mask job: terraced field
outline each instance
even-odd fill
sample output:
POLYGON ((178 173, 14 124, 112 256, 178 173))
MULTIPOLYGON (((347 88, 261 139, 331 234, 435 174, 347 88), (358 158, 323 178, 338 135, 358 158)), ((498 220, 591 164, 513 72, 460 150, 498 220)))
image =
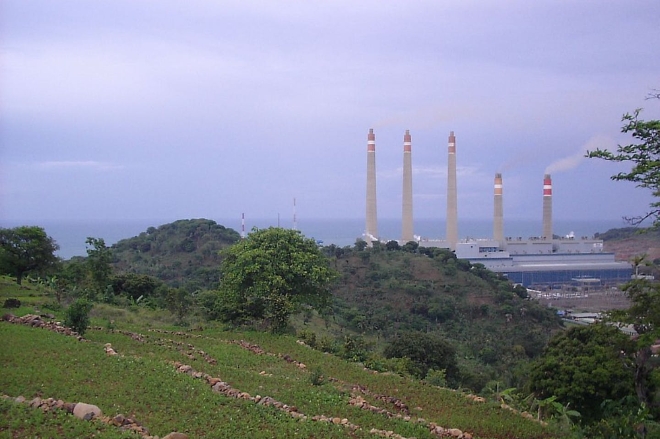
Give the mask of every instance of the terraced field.
POLYGON ((94 327, 89 329, 83 340, 40 327, 3 321, 0 325, 0 393, 11 397, 0 402, 0 438, 53 437, 93 437, 97 438, 162 437, 173 431, 185 433, 191 438, 249 437, 254 438, 290 437, 421 438, 455 437, 494 438, 556 438, 558 434, 547 427, 501 408, 497 404, 471 399, 460 393, 394 375, 373 373, 358 365, 312 349, 290 337, 253 332, 242 333, 212 329, 201 331, 176 331, 160 329, 136 328, 121 331, 94 327), (12 401, 22 395, 28 402, 36 398, 95 404, 103 411, 103 416, 87 421, 79 420, 62 410, 45 411, 12 401), (111 422, 119 415, 131 418, 144 427, 141 434, 111 422))

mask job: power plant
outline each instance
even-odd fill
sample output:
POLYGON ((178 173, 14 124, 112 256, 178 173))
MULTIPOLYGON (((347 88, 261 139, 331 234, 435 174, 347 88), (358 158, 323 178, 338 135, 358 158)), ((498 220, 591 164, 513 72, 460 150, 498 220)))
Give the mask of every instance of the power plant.
MULTIPOLYGON (((577 287, 615 285, 629 280, 632 275, 632 266, 628 263, 615 261, 613 253, 604 252, 602 240, 588 238, 558 237, 553 234, 552 217, 552 181, 550 173, 543 176, 542 228, 539 236, 525 239, 504 237, 503 179, 501 173, 495 173, 494 186, 493 237, 481 239, 459 239, 458 226, 458 208, 456 158, 456 136, 452 130, 449 135, 448 144, 446 239, 423 239, 413 234, 412 154, 410 130, 406 130, 404 136, 402 215, 402 235, 399 244, 415 241, 421 246, 445 248, 454 251, 458 258, 482 264, 489 269, 507 276, 511 281, 526 286, 553 288, 558 286, 572 285, 577 287)), ((378 236, 376 205, 375 134, 370 128, 367 145, 367 183, 365 240, 369 246, 377 241, 388 242, 378 236)))

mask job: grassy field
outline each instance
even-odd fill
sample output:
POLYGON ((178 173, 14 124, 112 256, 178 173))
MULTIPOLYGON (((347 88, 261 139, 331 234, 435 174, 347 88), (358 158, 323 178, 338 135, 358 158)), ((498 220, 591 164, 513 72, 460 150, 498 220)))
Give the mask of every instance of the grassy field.
MULTIPOLYGON (((212 327, 188 332, 169 325, 163 315, 149 319, 148 311, 131 311, 103 308, 82 341, 43 329, 0 322, 0 393, 14 397, 21 395, 29 400, 37 396, 98 405, 108 417, 120 414, 133 417, 150 430, 151 435, 163 436, 172 431, 185 432, 192 438, 271 438, 275 437, 328 438, 339 437, 372 438, 389 431, 407 438, 437 438, 429 429, 431 422, 446 428, 457 428, 478 438, 542 438, 559 437, 558 432, 503 409, 494 403, 474 402, 460 393, 394 375, 372 373, 361 366, 298 344, 294 337, 251 332, 234 332, 212 327), (190 365, 194 370, 220 379, 239 391, 248 393, 252 399, 238 398, 214 392, 206 381, 178 371, 174 362, 190 365), (257 395, 279 401, 307 416, 302 420, 274 406, 254 402, 257 395), (349 402, 358 396, 368 404, 382 409, 383 413, 366 410, 349 402), (355 428, 311 419, 321 417, 343 419, 355 428), (109 357, 103 350, 109 342, 119 355, 109 357), (107 312, 115 316, 114 329, 107 328, 107 312), (320 372, 323 376, 320 383, 311 379, 320 372)), ((99 422, 81 421, 64 412, 45 412, 3 400, 0 404, 0 438, 67 437, 123 438, 136 436, 99 422)), ((0 281, 0 298, 15 297, 28 304, 10 312, 16 315, 34 313, 36 307, 61 319, 63 313, 35 287, 20 289, 0 281)))

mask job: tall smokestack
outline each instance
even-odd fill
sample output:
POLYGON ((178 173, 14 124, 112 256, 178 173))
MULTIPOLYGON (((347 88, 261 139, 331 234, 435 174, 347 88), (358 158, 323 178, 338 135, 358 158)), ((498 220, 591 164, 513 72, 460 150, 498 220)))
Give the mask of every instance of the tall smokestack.
POLYGON ((552 214, 552 182, 550 174, 544 174, 543 195, 543 231, 542 238, 549 240, 553 239, 552 214))
POLYGON ((373 133, 373 129, 370 129, 368 134, 367 151, 367 182, 366 205, 366 233, 365 240, 369 244, 378 237, 377 220, 376 184, 375 146, 375 134, 373 133))
POLYGON ((408 129, 404 135, 403 168, 403 181, 402 204, 402 242, 408 242, 414 240, 413 227, 413 206, 412 183, 411 143, 411 136, 408 129))
POLYGON ((458 225, 457 202, 456 164, 456 146, 454 132, 451 130, 448 141, 448 173, 447 196, 446 238, 451 250, 455 250, 458 242, 458 225))
POLYGON ((504 242, 503 215, 503 196, 502 173, 496 173, 494 180, 494 208, 493 231, 493 239, 501 244, 505 243, 504 242))

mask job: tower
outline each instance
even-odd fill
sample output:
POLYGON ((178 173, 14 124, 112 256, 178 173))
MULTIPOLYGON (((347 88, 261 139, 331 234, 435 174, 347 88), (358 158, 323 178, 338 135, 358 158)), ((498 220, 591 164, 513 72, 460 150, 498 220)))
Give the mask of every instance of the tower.
POLYGON ((494 180, 494 206, 493 229, 493 239, 502 245, 504 242, 503 215, 503 196, 502 173, 496 173, 494 180))
POLYGON ((375 135, 372 128, 370 129, 368 134, 367 151, 367 181, 366 204, 366 222, 365 239, 367 243, 371 244, 372 241, 377 240, 378 236, 377 219, 376 185, 375 143, 375 135))
POLYGON ((543 229, 542 238, 550 241, 553 237, 552 216, 552 182, 550 174, 544 174, 543 191, 543 229))
POLYGON ((412 183, 411 141, 411 136, 408 129, 404 134, 403 163, 403 180, 402 203, 402 241, 405 243, 414 240, 413 225, 413 206, 412 183))
POLYGON ((456 151, 455 135, 451 130, 448 141, 448 172, 447 195, 446 236, 447 242, 451 250, 455 250, 458 242, 458 225, 457 202, 456 151))

